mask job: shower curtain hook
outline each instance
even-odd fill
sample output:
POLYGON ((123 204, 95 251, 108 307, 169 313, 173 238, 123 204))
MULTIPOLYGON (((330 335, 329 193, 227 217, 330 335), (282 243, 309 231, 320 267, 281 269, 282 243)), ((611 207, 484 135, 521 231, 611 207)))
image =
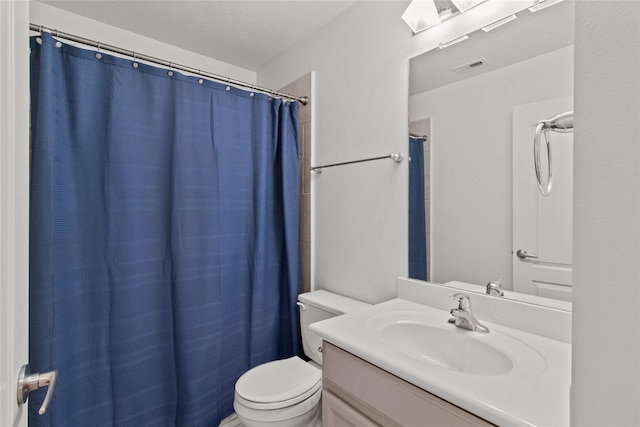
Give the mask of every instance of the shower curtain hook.
POLYGON ((100 55, 101 42, 97 42, 97 50, 94 56, 97 59, 101 59, 102 57, 101 53, 100 55))
POLYGON ((43 29, 44 28, 43 25, 40 25, 39 30, 39 31, 42 35, 43 29))

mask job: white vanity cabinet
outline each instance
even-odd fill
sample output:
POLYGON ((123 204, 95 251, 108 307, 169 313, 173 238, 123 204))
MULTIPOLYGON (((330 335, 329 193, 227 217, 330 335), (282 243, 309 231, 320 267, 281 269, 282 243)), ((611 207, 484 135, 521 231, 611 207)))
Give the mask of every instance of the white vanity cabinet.
POLYGON ((489 422, 470 413, 367 362, 325 341, 323 347, 323 427, 332 427, 409 426, 424 427, 433 426, 493 426, 489 422))

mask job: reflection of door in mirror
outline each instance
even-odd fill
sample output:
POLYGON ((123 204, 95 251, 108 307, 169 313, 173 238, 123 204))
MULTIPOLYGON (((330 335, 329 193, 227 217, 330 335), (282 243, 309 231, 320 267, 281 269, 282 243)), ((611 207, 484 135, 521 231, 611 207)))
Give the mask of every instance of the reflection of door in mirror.
POLYGON ((409 222, 409 277, 421 280, 428 280, 430 276, 429 272, 430 210, 430 118, 409 122, 409 222))
MULTIPOLYGON (((538 288, 533 290, 524 283, 514 283, 513 172, 513 112, 516 107, 563 97, 573 98, 573 81, 574 3, 567 0, 533 13, 526 9, 517 13, 517 19, 490 31, 475 31, 463 42, 441 49, 435 49, 410 59, 409 122, 429 119, 430 169, 425 181, 430 192, 427 221, 428 235, 428 280, 437 283, 457 281, 483 285, 501 278, 504 290, 535 293, 566 299, 568 287, 550 287, 542 291, 542 278, 537 278, 538 288)), ((558 218, 545 209, 551 199, 546 198, 536 213, 550 218, 558 218)), ((536 118, 542 120, 571 109, 569 105, 536 118)), ((556 140, 572 136, 554 133, 550 135, 553 150, 557 147, 556 140)), ((546 240, 539 243, 550 248, 561 248, 557 242, 546 240)), ((533 139, 525 147, 531 155, 529 167, 533 164, 533 139)), ((556 185, 560 185, 560 164, 554 169, 556 185)), ((540 246, 522 247, 531 253, 545 249, 540 246)), ((565 201, 570 202, 573 196, 570 189, 565 201)), ((565 253, 565 265, 569 264, 570 254, 565 253)), ((554 226, 551 221, 545 221, 543 227, 554 226)), ((565 231, 571 229, 566 224, 558 227, 565 231)), ((422 134, 422 130, 416 131, 410 128, 410 132, 422 134)), ((528 266, 537 263, 528 258, 528 266)), ((570 234, 563 244, 570 244, 570 234)), ((553 230, 550 235, 561 235, 553 230)))
MULTIPOLYGON (((532 150, 535 126, 540 121, 573 109, 573 97, 563 97, 514 107, 513 113, 513 286, 515 291, 571 301, 572 281, 572 233, 573 167, 573 134, 549 132, 545 137, 549 139, 552 157, 553 189, 547 196, 543 196, 537 187, 532 150)), ((547 154, 546 150, 541 156, 544 163, 542 169, 545 181, 548 169, 546 164, 547 154)))

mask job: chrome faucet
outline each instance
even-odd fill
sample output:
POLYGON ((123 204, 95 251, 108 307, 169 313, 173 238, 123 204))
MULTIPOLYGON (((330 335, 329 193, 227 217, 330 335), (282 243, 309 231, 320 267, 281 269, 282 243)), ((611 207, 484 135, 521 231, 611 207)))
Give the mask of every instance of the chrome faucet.
POLYGON ((501 286, 502 279, 497 280, 499 281, 492 281, 486 284, 486 294, 489 295, 496 296, 500 296, 500 297, 504 296, 504 292, 502 291, 501 286))
POLYGON ((488 333, 489 329, 483 325, 473 316, 470 299, 468 295, 463 293, 456 293, 450 298, 458 301, 458 307, 451 310, 450 312, 453 317, 447 321, 456 325, 457 327, 474 331, 488 333))

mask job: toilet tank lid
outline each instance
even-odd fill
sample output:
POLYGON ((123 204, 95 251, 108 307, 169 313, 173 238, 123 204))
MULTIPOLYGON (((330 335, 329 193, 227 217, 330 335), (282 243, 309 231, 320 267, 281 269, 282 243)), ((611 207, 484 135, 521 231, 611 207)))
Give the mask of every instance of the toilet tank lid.
POLYGON ((298 296, 298 300, 303 303, 311 305, 337 315, 348 313, 372 306, 370 304, 330 292, 323 290, 318 290, 301 294, 298 296))

